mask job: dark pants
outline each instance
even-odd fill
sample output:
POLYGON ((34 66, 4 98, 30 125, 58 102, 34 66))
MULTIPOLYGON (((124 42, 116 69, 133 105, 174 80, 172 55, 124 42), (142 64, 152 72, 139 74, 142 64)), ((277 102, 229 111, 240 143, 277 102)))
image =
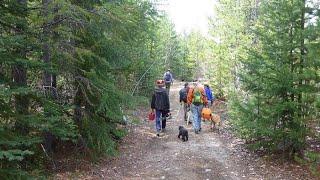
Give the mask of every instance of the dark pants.
POLYGON ((188 108, 188 104, 185 102, 183 102, 183 106, 184 116, 184 120, 187 121, 187 112, 191 109, 188 108))
POLYGON ((169 94, 171 84, 171 82, 166 82, 165 85, 168 96, 169 94))

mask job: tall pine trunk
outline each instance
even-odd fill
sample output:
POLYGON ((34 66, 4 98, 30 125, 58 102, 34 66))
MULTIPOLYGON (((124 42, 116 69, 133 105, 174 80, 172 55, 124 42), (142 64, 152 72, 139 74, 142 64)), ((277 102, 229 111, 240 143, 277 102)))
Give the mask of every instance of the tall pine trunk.
MULTIPOLYGON (((13 66, 12 69, 13 86, 17 88, 22 87, 26 87, 27 85, 27 70, 23 65, 23 64, 18 63, 13 66)), ((16 113, 22 115, 28 115, 29 100, 26 94, 18 94, 14 96, 15 103, 15 107, 16 113)), ((18 23, 14 33, 16 35, 23 35, 27 25, 27 21, 26 21, 25 17, 18 23)), ((24 118, 21 116, 19 116, 23 118, 18 118, 16 122, 15 126, 17 130, 24 134, 28 133, 28 129, 23 121, 24 118)), ((20 48, 16 50, 17 58, 24 60, 26 59, 26 55, 27 51, 25 48, 20 48)), ((17 8, 21 9, 21 11, 25 13, 27 8, 27 5, 26 0, 19 0, 18 3, 20 7, 17 8)))
MULTIPOLYGON (((52 68, 51 67, 50 65, 52 60, 51 59, 50 51, 49 40, 48 40, 51 34, 50 33, 50 29, 49 22, 45 22, 43 26, 43 34, 42 43, 43 41, 42 50, 43 54, 42 59, 43 61, 47 66, 48 67, 52 68)), ((56 75, 52 74, 53 73, 48 70, 45 70, 43 76, 43 87, 46 92, 47 95, 54 99, 57 99, 56 82, 56 75)), ((50 2, 51 4, 51 0, 42 0, 43 8, 43 16, 47 18, 49 14, 49 11, 48 6, 50 2)))
MULTIPOLYGON (((299 75, 302 75, 303 73, 304 66, 305 50, 304 34, 305 18, 305 0, 300 0, 302 1, 301 8, 301 14, 300 29, 301 33, 300 34, 300 62, 299 75)), ((299 107, 301 114, 302 112, 302 92, 301 92, 298 97, 298 102, 300 107, 299 107)), ((303 80, 301 76, 299 82, 300 88, 303 84, 303 80)), ((302 114, 298 115, 301 116, 301 115, 302 114)))
MULTIPOLYGON (((50 99, 55 100, 57 99, 56 80, 56 75, 54 75, 48 70, 44 70, 43 77, 43 89, 45 92, 46 96, 50 99)), ((51 69, 50 65, 52 60, 51 57, 50 52, 49 39, 51 34, 50 31, 51 26, 49 26, 49 22, 44 22, 43 26, 42 43, 42 52, 43 54, 42 59, 44 63, 48 67, 51 69)), ((43 137, 44 135, 44 146, 48 153, 49 152, 53 152, 54 147, 53 146, 53 142, 55 138, 53 134, 49 131, 45 131, 43 137)), ((48 8, 48 7, 51 2, 51 0, 42 0, 43 11, 42 12, 44 19, 48 19, 49 14, 50 12, 48 8)), ((48 117, 52 116, 50 113, 46 112, 45 114, 47 118, 48 117)))
MULTIPOLYGON (((304 83, 306 83, 302 78, 304 71, 304 65, 306 56, 305 37, 305 23, 306 5, 306 0, 300 0, 302 1, 301 6, 301 15, 300 30, 301 30, 300 37, 300 55, 301 53, 300 62, 300 67, 299 71, 300 79, 299 85, 301 89, 304 83)), ((298 96, 298 100, 299 110, 298 116, 301 122, 302 121, 303 121, 302 124, 307 124, 305 115, 307 115, 306 114, 302 98, 303 97, 303 93, 302 90, 298 96)), ((299 131, 301 132, 300 136, 302 136, 300 138, 305 140, 306 135, 305 131, 299 131)), ((294 151, 297 151, 295 148, 294 151)))

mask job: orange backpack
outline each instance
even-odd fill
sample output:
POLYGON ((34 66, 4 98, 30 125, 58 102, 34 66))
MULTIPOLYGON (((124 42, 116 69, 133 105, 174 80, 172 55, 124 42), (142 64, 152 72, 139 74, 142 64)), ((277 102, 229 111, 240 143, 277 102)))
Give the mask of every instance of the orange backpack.
POLYGON ((205 108, 202 109, 202 113, 201 114, 203 119, 210 120, 212 115, 212 113, 211 109, 205 107, 205 108))

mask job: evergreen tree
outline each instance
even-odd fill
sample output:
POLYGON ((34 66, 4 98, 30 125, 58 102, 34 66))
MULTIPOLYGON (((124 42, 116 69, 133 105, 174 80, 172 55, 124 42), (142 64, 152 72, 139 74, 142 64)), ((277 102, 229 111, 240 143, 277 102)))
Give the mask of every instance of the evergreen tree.
POLYGON ((211 57, 208 64, 209 67, 207 75, 216 91, 217 97, 224 96, 229 97, 230 94, 240 90, 240 84, 238 76, 238 73, 242 67, 239 59, 247 57, 245 49, 251 47, 252 39, 251 26, 255 24, 257 13, 257 8, 256 6, 257 0, 243 0, 239 1, 227 0, 221 0, 216 7, 217 15, 213 18, 210 19, 210 34, 213 39, 209 42, 212 50, 210 54, 211 57))
POLYGON ((255 39, 255 45, 247 50, 249 56, 243 59, 242 64, 244 68, 240 71, 241 87, 247 94, 244 99, 240 96, 241 100, 236 103, 235 110, 233 116, 235 120, 235 126, 243 137, 249 140, 257 140, 256 146, 272 150, 281 150, 292 155, 305 147, 306 137, 308 133, 307 124, 312 120, 313 114, 319 110, 312 105, 316 102, 313 97, 317 94, 318 90, 316 85, 319 81, 319 76, 317 75, 318 59, 311 55, 315 39, 310 39, 311 31, 306 30, 311 28, 307 18, 308 14, 306 10, 308 7, 305 1, 263 1, 260 6, 258 22, 254 31, 255 39))
MULTIPOLYGON (((123 122, 120 107, 126 107, 130 101, 129 94, 137 79, 136 74, 140 74, 145 71, 144 67, 152 61, 151 56, 159 56, 158 52, 149 50, 157 45, 152 44, 161 37, 155 37, 157 17, 157 12, 148 1, 71 1, 50 0, 34 1, 21 0, 19 1, 10 0, 0 3, 0 60, 0 155, 1 163, 0 178, 5 179, 10 177, 15 179, 26 175, 29 170, 35 166, 41 167, 47 153, 50 157, 58 148, 62 141, 89 149, 93 156, 109 154, 114 154, 116 150, 116 141, 124 135, 124 131, 118 128, 118 124, 123 122)), ((151 78, 157 75, 158 71, 152 71, 151 78)))

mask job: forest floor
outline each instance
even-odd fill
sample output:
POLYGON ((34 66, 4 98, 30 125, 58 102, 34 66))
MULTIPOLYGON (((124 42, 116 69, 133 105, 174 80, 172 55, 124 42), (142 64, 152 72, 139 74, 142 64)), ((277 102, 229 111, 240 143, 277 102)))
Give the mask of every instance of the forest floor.
MULTIPOLYGON (((143 111, 139 111, 138 115, 141 120, 139 124, 132 124, 127 127, 129 132, 127 136, 121 142, 119 148, 119 155, 115 157, 102 160, 97 164, 92 165, 88 168, 77 173, 61 172, 56 175, 54 179, 142 179, 193 179, 191 180, 223 179, 318 179, 311 175, 307 168, 295 163, 255 153, 246 149, 244 142, 240 139, 236 138, 228 128, 227 114, 222 114, 223 125, 219 131, 211 132, 209 122, 202 122, 202 130, 199 134, 195 134, 192 130, 192 125, 186 126, 183 120, 183 111, 178 101, 178 92, 182 85, 181 83, 177 83, 171 88, 170 97, 172 114, 173 118, 168 120, 166 131, 159 138, 155 134, 154 122, 150 122, 145 119, 147 115, 149 108, 147 108, 143 111), (177 138, 179 125, 183 125, 189 130, 189 141, 183 142, 177 138)), ((217 109, 226 109, 226 104, 221 103, 217 109)))

